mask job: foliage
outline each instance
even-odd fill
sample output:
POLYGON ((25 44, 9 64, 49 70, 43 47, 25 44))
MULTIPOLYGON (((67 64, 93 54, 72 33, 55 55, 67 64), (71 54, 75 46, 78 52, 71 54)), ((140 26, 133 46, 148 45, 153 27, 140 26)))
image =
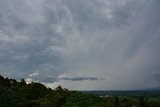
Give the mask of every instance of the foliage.
POLYGON ((44 86, 43 84, 34 82, 27 84, 23 78, 19 82, 14 79, 4 78, 4 77, 0 75, 0 107, 160 107, 160 100, 152 98, 152 99, 148 97, 146 98, 142 97, 132 98, 133 97, 116 96, 100 97, 96 95, 90 94, 85 94, 81 92, 77 91, 69 91, 66 89, 64 89, 60 86, 53 90, 44 86))

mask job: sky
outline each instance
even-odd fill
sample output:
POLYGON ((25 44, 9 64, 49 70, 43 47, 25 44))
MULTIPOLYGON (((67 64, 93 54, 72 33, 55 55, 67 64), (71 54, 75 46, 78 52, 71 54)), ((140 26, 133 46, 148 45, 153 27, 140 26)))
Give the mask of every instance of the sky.
POLYGON ((160 0, 0 0, 0 75, 19 80, 23 77, 28 82, 40 82, 53 89, 59 85, 70 90, 130 90, 151 88, 156 87, 160 87, 160 11, 160 0))

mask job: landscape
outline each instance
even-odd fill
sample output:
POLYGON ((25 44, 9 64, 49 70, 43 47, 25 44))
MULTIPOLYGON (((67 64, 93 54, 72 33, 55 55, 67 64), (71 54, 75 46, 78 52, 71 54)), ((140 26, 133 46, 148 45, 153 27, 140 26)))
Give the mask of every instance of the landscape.
POLYGON ((5 78, 2 76, 0 76, 0 107, 159 107, 160 105, 160 90, 143 90, 135 91, 137 90, 131 91, 73 91, 63 88, 59 86, 53 90, 50 88, 45 87, 43 84, 34 82, 27 84, 24 79, 19 80, 21 81, 17 81, 14 79, 5 78))
POLYGON ((0 107, 160 107, 160 0, 0 0, 0 107))

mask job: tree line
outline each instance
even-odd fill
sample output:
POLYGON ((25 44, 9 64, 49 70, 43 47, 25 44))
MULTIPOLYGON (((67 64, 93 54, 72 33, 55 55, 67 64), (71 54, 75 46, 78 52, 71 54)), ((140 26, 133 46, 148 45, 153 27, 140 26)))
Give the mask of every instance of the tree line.
POLYGON ((54 89, 48 88, 44 85, 43 84, 34 82, 27 84, 24 79, 22 79, 19 81, 12 79, 6 78, 0 75, 0 107, 160 107, 160 101, 149 101, 143 98, 136 99, 128 98, 122 98, 117 96, 105 97, 100 97, 96 95, 86 94, 83 93, 78 91, 70 91, 59 86, 53 90, 54 89))

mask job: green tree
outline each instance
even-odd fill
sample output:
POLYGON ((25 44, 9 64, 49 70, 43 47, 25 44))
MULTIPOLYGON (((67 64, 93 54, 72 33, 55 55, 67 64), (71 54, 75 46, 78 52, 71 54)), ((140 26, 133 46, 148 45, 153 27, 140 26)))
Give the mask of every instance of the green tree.
POLYGON ((119 99, 116 95, 114 98, 115 107, 118 107, 119 103, 119 99))

